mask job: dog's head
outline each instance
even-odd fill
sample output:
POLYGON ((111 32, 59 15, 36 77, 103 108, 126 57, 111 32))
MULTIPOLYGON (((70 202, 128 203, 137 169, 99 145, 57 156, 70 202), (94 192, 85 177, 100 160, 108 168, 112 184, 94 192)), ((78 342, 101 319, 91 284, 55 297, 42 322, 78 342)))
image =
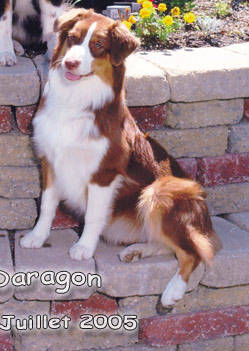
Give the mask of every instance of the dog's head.
POLYGON ((61 16, 55 23, 54 30, 59 33, 58 43, 51 62, 52 67, 61 66, 66 79, 70 81, 77 81, 83 78, 84 79, 94 74, 100 76, 104 81, 110 81, 112 77, 113 68, 122 65, 126 57, 134 51, 139 44, 139 40, 131 34, 129 30, 121 23, 96 13, 92 10, 78 9, 73 9, 61 16))

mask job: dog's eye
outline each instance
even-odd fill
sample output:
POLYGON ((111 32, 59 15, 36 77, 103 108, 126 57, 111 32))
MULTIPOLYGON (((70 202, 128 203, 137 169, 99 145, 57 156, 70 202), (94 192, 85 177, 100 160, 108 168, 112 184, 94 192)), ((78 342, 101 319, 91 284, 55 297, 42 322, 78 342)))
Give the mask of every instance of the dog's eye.
POLYGON ((71 36, 68 36, 68 44, 71 46, 77 43, 78 39, 77 36, 73 35, 69 35, 71 36))
POLYGON ((102 45, 100 41, 96 41, 98 42, 95 42, 95 48, 99 49, 100 47, 101 49, 102 45))

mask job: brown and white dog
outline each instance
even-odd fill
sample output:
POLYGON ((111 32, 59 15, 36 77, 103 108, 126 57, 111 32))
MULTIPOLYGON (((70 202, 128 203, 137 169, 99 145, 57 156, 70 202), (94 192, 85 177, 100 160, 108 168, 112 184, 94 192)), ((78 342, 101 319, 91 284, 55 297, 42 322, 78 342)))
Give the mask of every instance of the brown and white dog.
POLYGON ((53 27, 55 19, 61 15, 66 7, 65 0, 0 0, 0 66, 12 66, 17 62, 16 58, 15 51, 19 54, 23 54, 23 49, 21 45, 28 45, 37 44, 42 41, 47 42, 48 48, 48 55, 50 58, 56 43, 56 38, 53 32, 53 27))
POLYGON ((204 197, 204 192, 198 184, 185 178, 183 172, 175 160, 154 140, 144 135, 137 127, 125 103, 124 90, 125 58, 138 47, 139 41, 120 23, 95 13, 91 10, 78 10, 74 9, 60 17, 55 24, 55 29, 59 34, 59 40, 52 59, 48 81, 37 113, 34 119, 34 141, 38 155, 42 159, 43 189, 40 217, 34 229, 19 241, 23 248, 40 248, 49 236, 51 224, 58 204, 62 201, 81 214, 85 214, 85 224, 82 236, 70 250, 70 257, 77 260, 88 259, 93 256, 101 234, 108 242, 131 244, 120 253, 120 259, 127 262, 138 258, 164 254, 169 246, 175 253, 179 262, 179 269, 167 285, 162 297, 162 305, 172 305, 183 296, 191 273, 201 261, 210 262, 215 252, 220 246, 220 242, 212 227, 204 197))

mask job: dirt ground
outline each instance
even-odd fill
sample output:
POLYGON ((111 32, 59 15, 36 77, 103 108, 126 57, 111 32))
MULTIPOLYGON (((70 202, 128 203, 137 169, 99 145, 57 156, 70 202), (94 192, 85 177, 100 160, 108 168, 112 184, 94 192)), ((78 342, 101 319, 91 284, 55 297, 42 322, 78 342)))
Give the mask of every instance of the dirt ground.
MULTIPOLYGON (((226 16, 215 16, 216 6, 219 0, 195 0, 195 8, 192 10, 198 18, 198 16, 202 17, 217 18, 207 24, 202 28, 198 21, 194 24, 185 26, 181 29, 170 34, 166 43, 162 45, 154 42, 152 46, 145 46, 141 49, 151 50, 160 49, 173 49, 187 47, 206 47, 210 46, 219 47, 226 46, 237 43, 248 42, 249 40, 249 0, 232 0, 233 5, 228 7, 231 12, 226 16)), ((26 48, 26 56, 33 57, 39 54, 44 54, 46 51, 46 45, 39 43, 33 47, 26 48)), ((231 0, 222 0, 222 2, 230 3, 231 0)))
MULTIPOLYGON (((227 16, 217 16, 217 12, 216 5, 219 0, 195 0, 195 8, 191 11, 195 13, 196 17, 202 17, 216 18, 212 20, 207 19, 208 24, 201 28, 201 26, 198 21, 194 24, 185 26, 180 30, 170 34, 167 43, 163 45, 159 45, 157 44, 150 47, 145 47, 145 49, 164 49, 162 48, 173 49, 187 47, 205 47, 210 46, 219 47, 226 46, 237 43, 248 42, 249 40, 249 1, 241 2, 234 0, 233 5, 228 7, 230 11, 227 16)), ((223 2, 231 2, 223 0, 223 2)))

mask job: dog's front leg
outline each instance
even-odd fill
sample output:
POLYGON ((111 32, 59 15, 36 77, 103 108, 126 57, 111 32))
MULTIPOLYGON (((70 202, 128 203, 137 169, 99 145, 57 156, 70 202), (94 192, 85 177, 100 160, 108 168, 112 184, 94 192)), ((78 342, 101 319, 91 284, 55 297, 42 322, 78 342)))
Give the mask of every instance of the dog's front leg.
POLYGON ((44 158, 42 162, 43 190, 40 211, 40 215, 37 223, 31 232, 27 233, 20 241, 20 245, 24 248, 40 248, 44 243, 49 236, 52 223, 55 216, 56 210, 59 203, 59 199, 56 188, 54 182, 54 174, 52 169, 48 162, 44 158))
POLYGON ((3 13, 0 18, 0 66, 11 66, 17 63, 17 61, 14 50, 12 38, 12 0, 3 0, 3 9, 3 13))
POLYGON ((88 187, 88 195, 87 208, 85 218, 85 224, 83 232, 81 237, 77 243, 70 249, 70 254, 71 258, 77 260, 86 259, 90 259, 93 255, 97 246, 99 238, 108 221, 111 210, 113 199, 114 193, 117 186, 117 179, 116 179, 108 186, 103 187, 96 184, 90 184, 88 187))

